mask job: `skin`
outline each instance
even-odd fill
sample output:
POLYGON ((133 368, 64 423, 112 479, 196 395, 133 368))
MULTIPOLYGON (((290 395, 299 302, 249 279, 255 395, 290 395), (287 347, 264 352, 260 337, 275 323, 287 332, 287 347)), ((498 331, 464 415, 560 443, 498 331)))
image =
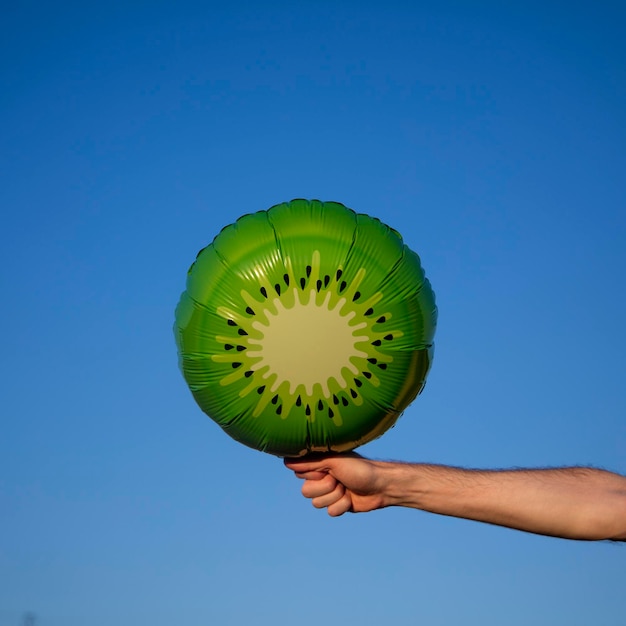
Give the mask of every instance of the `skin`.
POLYGON ((285 465, 303 480, 302 493, 317 508, 326 508, 329 515, 336 517, 348 512, 361 513, 392 506, 408 507, 433 513, 473 520, 538 534, 577 540, 603 540, 626 541, 626 477, 607 471, 586 467, 574 467, 551 469, 501 470, 473 470, 440 465, 418 464, 370 460, 353 453, 337 455, 313 456, 296 459, 285 459, 285 465))

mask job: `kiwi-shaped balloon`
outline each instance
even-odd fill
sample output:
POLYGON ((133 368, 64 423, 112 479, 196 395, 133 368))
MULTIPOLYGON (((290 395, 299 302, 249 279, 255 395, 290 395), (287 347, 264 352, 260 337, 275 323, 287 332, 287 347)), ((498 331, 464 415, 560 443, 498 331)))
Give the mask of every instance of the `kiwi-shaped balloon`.
POLYGON ((245 216, 223 229, 209 246, 201 250, 188 272, 187 285, 176 310, 175 332, 181 370, 199 406, 233 438, 253 448, 281 456, 300 456, 309 452, 348 451, 383 434, 423 389, 432 359, 437 312, 433 291, 421 267, 419 257, 403 243, 401 235, 378 220, 334 202, 296 200, 245 216))

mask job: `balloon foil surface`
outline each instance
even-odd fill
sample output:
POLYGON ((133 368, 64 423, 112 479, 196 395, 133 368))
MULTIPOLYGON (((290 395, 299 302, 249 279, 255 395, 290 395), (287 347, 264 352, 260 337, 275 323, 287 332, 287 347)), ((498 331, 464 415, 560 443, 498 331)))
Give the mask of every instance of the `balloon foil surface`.
POLYGON ((399 234, 375 218, 355 212, 338 203, 296 200, 245 216, 223 229, 208 247, 201 250, 188 273, 186 288, 176 310, 174 330, 182 373, 198 405, 233 438, 253 448, 281 456, 300 456, 312 451, 348 451, 383 434, 423 389, 432 359, 437 312, 434 295, 416 254, 404 244, 399 234))

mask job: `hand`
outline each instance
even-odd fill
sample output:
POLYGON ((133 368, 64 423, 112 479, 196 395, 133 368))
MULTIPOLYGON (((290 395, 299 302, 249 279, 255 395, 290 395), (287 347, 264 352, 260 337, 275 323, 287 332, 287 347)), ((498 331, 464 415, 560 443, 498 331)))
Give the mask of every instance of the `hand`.
POLYGON ((285 466, 294 471, 297 477, 303 479, 302 494, 312 500, 312 504, 317 508, 326 508, 329 515, 336 517, 348 512, 365 512, 388 506, 384 494, 385 478, 385 463, 373 461, 364 458, 354 453, 337 455, 315 455, 294 459, 284 459, 285 466))

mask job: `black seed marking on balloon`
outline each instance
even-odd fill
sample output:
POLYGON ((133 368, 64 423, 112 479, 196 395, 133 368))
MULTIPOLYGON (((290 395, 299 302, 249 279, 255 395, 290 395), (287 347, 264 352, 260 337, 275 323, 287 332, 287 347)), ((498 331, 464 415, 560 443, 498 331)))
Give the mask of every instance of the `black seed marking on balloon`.
POLYGON ((336 406, 337 405, 339 404, 339 400, 337 396, 335 395, 333 395, 333 402, 336 406))
POLYGON ((382 323, 386 322, 386 317, 384 316, 382 316, 375 321, 378 323, 382 323))
POLYGON ((279 405, 276 410, 276 413, 281 416, 283 405, 279 405))
POLYGON ((347 399, 343 396, 341 397, 341 401, 343 405, 344 406, 348 406, 349 403, 347 399))
POLYGON ((233 345, 229 344, 225 344, 224 346, 225 350, 231 350, 235 347, 233 345))
POLYGON ((245 336, 249 334, 243 329, 241 328, 238 329, 238 334, 241 336, 245 336))
POLYGON ((230 319, 228 319, 227 322, 229 326, 237 326, 236 322, 234 320, 230 319))
POLYGON ((329 275, 325 275, 324 278, 324 287, 327 287, 330 281, 330 277, 329 275))
POLYGON ((393 334, 388 334, 384 336, 385 341, 386 340, 389 341, 393 340, 393 334))
POLYGON ((304 289, 306 284, 306 281, 304 277, 303 276, 300 280, 300 285, 302 289, 304 289))
POLYGON ((259 395, 263 394, 263 393, 265 389, 265 385, 261 386, 257 389, 257 392, 259 395))
POLYGON ((308 404, 306 405, 305 414, 308 416, 312 415, 311 414, 311 410, 309 405, 308 404))
POLYGON ((370 358, 366 359, 372 364, 376 364, 377 363, 377 359, 375 358, 370 358))
POLYGON ((361 294, 358 290, 354 295, 353 297, 353 301, 357 301, 361 296, 361 294))
POLYGON ((321 280, 317 280, 316 286, 318 294, 320 291, 322 286, 322 282, 321 280))
POLYGON ((246 312, 250 315, 255 315, 255 314, 254 310, 250 307, 249 306, 246 308, 246 312))
POLYGON ((361 387, 363 383, 362 382, 362 381, 355 377, 354 382, 357 387, 361 387))
POLYGON ((378 366, 380 369, 385 370, 387 369, 387 364, 385 363, 379 363, 378 366))
POLYGON ((237 351, 241 352, 242 351, 246 350, 246 347, 241 345, 237 345, 236 347, 237 351))
POLYGON ((323 410, 323 406, 324 406, 322 401, 321 398, 318 402, 318 410, 321 411, 323 410))
POLYGON ((336 273, 336 279, 338 282, 342 275, 342 270, 340 269, 338 269, 336 273))
POLYGON ((243 364, 240 362, 234 362, 233 361, 232 366, 234 369, 238 368, 243 364))
POLYGON ((350 393, 353 399, 356 399, 358 396, 357 391, 351 388, 350 391, 350 393))
POLYGON ((267 299, 267 292, 265 288, 265 287, 262 286, 260 289, 260 293, 261 293, 263 297, 267 299))
POLYGON ((372 308, 368 308, 365 312, 364 314, 365 316, 369 316, 373 314, 373 312, 374 312, 372 308))
POLYGON ((306 268, 306 272, 307 278, 309 278, 311 274, 312 270, 312 267, 309 265, 307 265, 306 268))
POLYGON ((328 415, 331 420, 334 416, 334 413, 332 409, 332 408, 329 407, 328 411, 328 415))
POLYGON ((375 346, 380 346, 382 344, 381 340, 376 340, 372 342, 372 345, 375 346))
POLYGON ((285 283, 286 286, 289 286, 289 276, 288 274, 284 274, 283 279, 285 283))
POLYGON ((247 378, 249 378, 253 373, 253 371, 249 370, 245 372, 244 376, 247 378))
POLYGON ((342 292, 347 286, 347 285, 346 281, 342 281, 339 288, 339 292, 342 292))
POLYGON ((277 294, 278 295, 280 296, 281 290, 280 286, 277 282, 274 287, 277 294))
POLYGON ((362 373, 368 380, 372 378, 372 376, 371 372, 367 371, 362 372, 362 373))
POLYGON ((299 395, 296 400, 296 406, 300 407, 302 404, 302 400, 300 395, 299 395))
POLYGON ((276 405, 278 401, 279 397, 280 396, 276 395, 272 398, 271 403, 275 405, 276 405))

